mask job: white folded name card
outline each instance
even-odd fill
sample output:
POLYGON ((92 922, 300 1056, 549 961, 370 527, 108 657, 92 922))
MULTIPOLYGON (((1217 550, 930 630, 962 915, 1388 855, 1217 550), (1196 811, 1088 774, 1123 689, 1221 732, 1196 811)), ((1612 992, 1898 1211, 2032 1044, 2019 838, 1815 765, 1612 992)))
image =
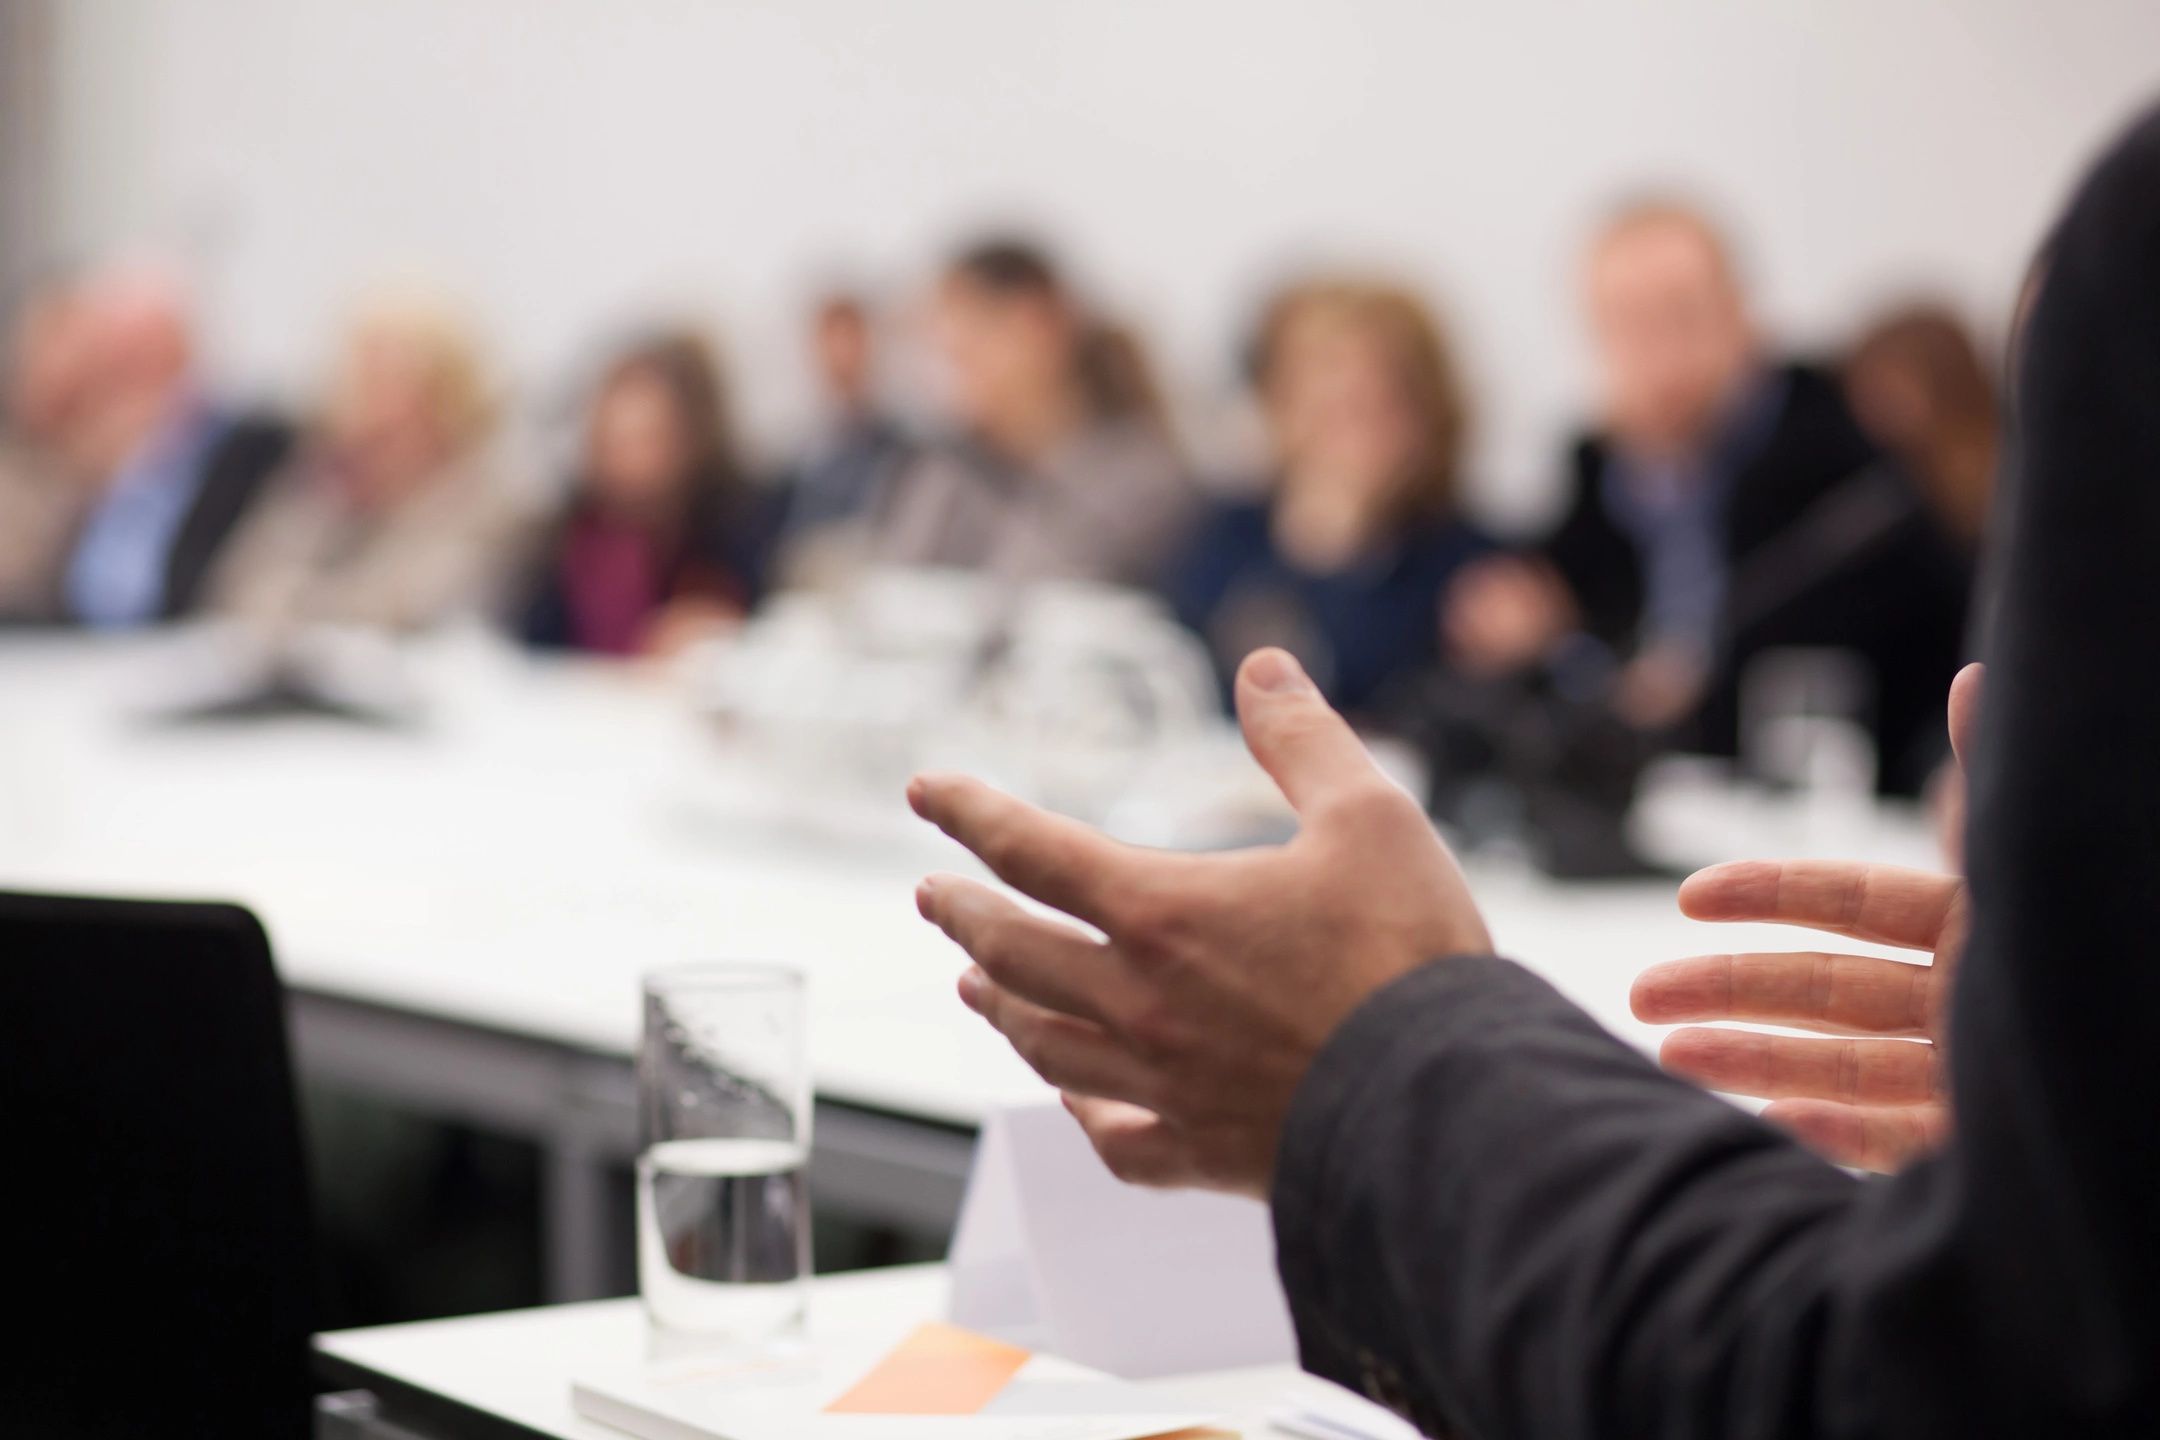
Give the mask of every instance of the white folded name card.
POLYGON ((1000 1111, 983 1128, 951 1254, 953 1322, 1130 1379, 1294 1361, 1295 1340, 1275 1269, 1272 1232, 1266 1207, 1250 1200, 1195 1192, 1165 1192, 1123 1185, 1105 1170, 1076 1121, 1057 1104, 1000 1111))

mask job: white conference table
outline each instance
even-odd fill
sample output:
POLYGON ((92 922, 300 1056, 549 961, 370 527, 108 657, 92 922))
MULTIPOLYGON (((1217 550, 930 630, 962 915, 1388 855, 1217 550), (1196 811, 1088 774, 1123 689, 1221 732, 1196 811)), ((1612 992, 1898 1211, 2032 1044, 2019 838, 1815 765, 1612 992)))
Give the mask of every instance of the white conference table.
MULTIPOLYGON (((793 961, 809 973, 817 1130, 812 1179, 821 1204, 937 1235, 955 1214, 977 1123, 994 1108, 1043 1098, 1044 1086, 951 995, 960 955, 913 913, 912 884, 930 869, 976 869, 964 852, 908 818, 898 791, 868 825, 796 810, 657 676, 586 663, 533 663, 473 641, 448 659, 429 724, 409 733, 304 718, 181 728, 144 722, 174 642, 0 635, 0 887, 237 900, 264 918, 293 997, 297 1058, 306 1071, 422 1110, 533 1138, 546 1152, 549 1294, 569 1300, 606 1292, 598 1241, 613 1197, 607 1169, 632 1154, 640 973, 696 958, 793 961)), ((1792 943, 1775 932, 1713 931, 1678 916, 1668 881, 1562 886, 1512 864, 1476 864, 1472 879, 1500 949, 1538 970, 1625 1039, 1656 1041, 1626 1010, 1629 981, 1644 964, 1681 954, 1792 943)), ((1714 806, 1665 818, 1702 857, 1825 849, 1824 836, 1763 805, 1714 806)), ((1834 849, 1926 864, 1930 843, 1916 816, 1887 813, 1844 826, 1834 849)))
MULTIPOLYGON (((325 1398, 318 1413, 318 1440, 526 1440, 622 1440, 622 1432, 579 1417, 570 1404, 570 1379, 589 1367, 617 1370, 646 1354, 649 1338, 642 1309, 636 1300, 610 1300, 325 1334, 316 1339, 317 1368, 340 1392, 325 1398)), ((1212 1413, 1236 1436, 1283 1436, 1266 1418, 1287 1400, 1325 1407, 1328 1414, 1368 1419, 1382 1433, 1400 1433, 1385 1413, 1340 1388, 1285 1364, 1133 1383, 1164 1395, 1166 1407, 1212 1413)), ((914 1325, 944 1315, 947 1280, 942 1266, 912 1266, 820 1278, 814 1282, 809 1315, 809 1337, 891 1333, 896 1339, 914 1325)))

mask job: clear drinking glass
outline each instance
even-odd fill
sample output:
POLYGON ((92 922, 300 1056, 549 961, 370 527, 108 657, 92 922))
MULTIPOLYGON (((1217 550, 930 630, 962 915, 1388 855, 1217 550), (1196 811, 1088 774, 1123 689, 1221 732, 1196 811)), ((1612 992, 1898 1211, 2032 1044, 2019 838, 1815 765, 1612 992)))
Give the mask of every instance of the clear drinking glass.
POLYGON ((1867 800, 1873 795, 1877 762, 1869 719, 1875 704, 1875 681, 1864 660, 1853 652, 1833 648, 1791 647, 1766 650, 1753 658, 1741 680, 1741 761, 1755 778, 1815 801, 1867 800))
POLYGON ((648 974, 644 982, 644 1034, 638 1062, 641 1130, 637 1206, 640 1289, 651 1321, 663 1329, 741 1344, 772 1340, 800 1329, 810 1271, 810 1211, 806 1173, 811 1141, 812 1104, 806 1042, 805 989, 801 973, 779 965, 718 963, 674 967, 648 974))

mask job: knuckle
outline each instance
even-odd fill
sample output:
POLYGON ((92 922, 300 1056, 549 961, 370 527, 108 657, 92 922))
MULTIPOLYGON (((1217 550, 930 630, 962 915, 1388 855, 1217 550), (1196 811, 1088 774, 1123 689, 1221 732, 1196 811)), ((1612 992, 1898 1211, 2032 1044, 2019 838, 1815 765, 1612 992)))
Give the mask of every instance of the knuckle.
POLYGON ((1097 1145, 1098 1152, 1113 1175, 1123 1182, 1139 1185, 1158 1185, 1167 1178, 1168 1168, 1158 1142, 1159 1137, 1154 1131, 1127 1131, 1104 1137, 1097 1145))
POLYGON ((1142 1179, 1138 1158, 1132 1146, 1117 1136, 1099 1135, 1094 1137, 1094 1147, 1105 1166, 1116 1179, 1127 1183, 1140 1183, 1142 1179))
POLYGON ((1834 1054, 1834 1079, 1831 1087, 1833 1098, 1853 1103, 1861 1097, 1864 1084, 1863 1055, 1858 1045, 1848 1040, 1837 1044, 1834 1054))
POLYGON ((1008 824, 998 824, 987 828, 979 838, 975 848, 978 855, 989 868, 1002 875, 1019 862, 1022 852, 1022 844, 1015 830, 1008 824))
POLYGON ((1141 950, 1160 950, 1169 946, 1190 929, 1197 897, 1197 889, 1189 885, 1175 889, 1158 883, 1135 888, 1120 904, 1116 921, 1119 938, 1141 950))
POLYGON ((1054 1068, 1056 1060, 1055 1048, 1050 1038, 1039 1025, 1026 1018, 1016 1018, 1004 1031, 1016 1054, 1039 1074, 1044 1073, 1046 1065, 1054 1068))
POLYGON ((979 925, 971 937, 968 949, 975 962, 994 979, 1003 979, 1011 974, 1019 959, 1013 931, 1008 920, 988 920, 979 925))
POLYGON ((1186 1031, 1181 1017, 1159 997, 1149 997, 1136 1005, 1125 1018, 1123 1029, 1133 1047, 1143 1055, 1157 1057, 1177 1053, 1185 1048, 1186 1031))
POLYGON ((1414 818, 1422 825, 1424 819, 1407 793, 1376 775, 1369 779, 1359 781, 1343 790, 1328 807, 1329 819, 1345 827, 1358 830, 1387 828, 1402 824, 1408 818, 1414 818))
POLYGON ((1836 996, 1838 974, 1836 959, 1827 953, 1815 952, 1806 957, 1807 979, 1807 1007, 1810 1014, 1823 1015, 1830 1011, 1836 996))

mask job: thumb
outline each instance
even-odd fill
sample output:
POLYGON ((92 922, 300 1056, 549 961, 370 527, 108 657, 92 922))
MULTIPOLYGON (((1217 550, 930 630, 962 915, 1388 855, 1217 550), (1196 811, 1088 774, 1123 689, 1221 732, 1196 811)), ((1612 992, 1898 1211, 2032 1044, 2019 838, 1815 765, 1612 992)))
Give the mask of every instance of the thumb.
POLYGON ((1985 666, 1976 662, 1963 668, 1953 680, 1948 699, 1948 727, 1951 744, 1962 772, 1969 772, 1973 759, 1985 666))
POLYGON ((1378 773, 1362 742, 1338 713, 1331 708, 1294 658, 1280 649, 1262 649, 1247 657, 1240 669, 1235 689, 1238 716, 1248 748, 1298 813, 1304 814, 1328 797, 1371 781, 1378 773))

